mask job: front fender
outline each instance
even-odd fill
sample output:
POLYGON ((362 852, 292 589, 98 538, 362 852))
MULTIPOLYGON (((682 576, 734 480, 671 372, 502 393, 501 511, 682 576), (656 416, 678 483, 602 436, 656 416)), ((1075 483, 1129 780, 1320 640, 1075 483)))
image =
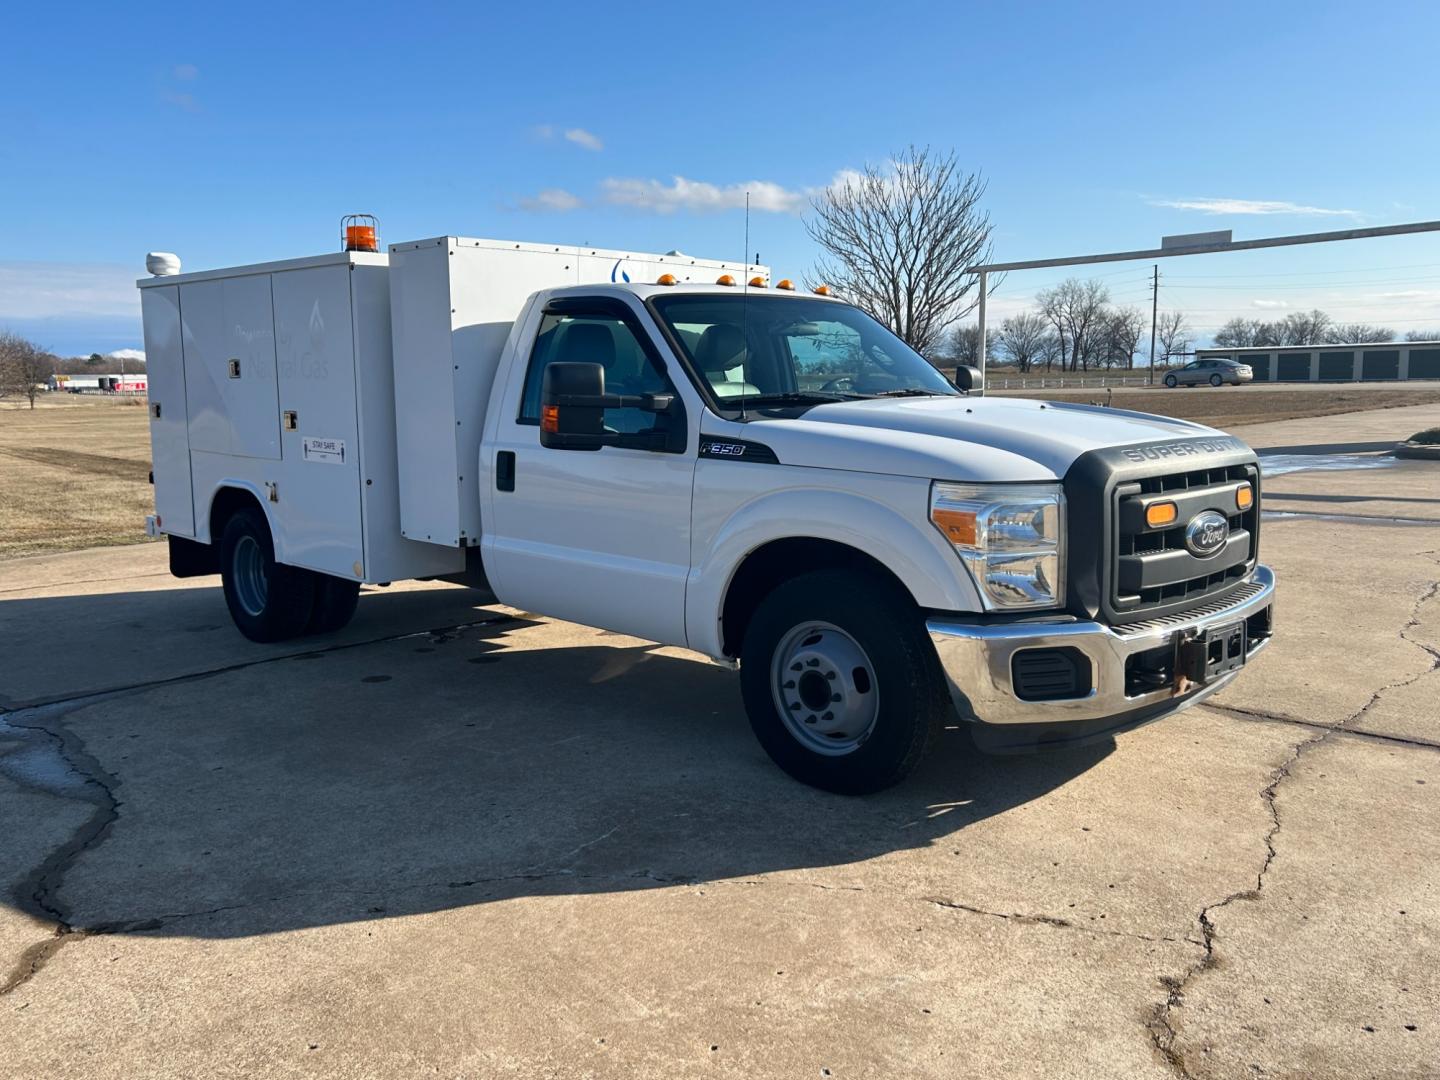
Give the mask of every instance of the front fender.
MULTIPOLYGON (((827 540, 851 547, 881 562, 900 580, 920 607, 951 611, 979 611, 982 605, 974 582, 951 547, 929 521, 929 482, 920 479, 835 473, 813 487, 779 487, 736 503, 724 516, 704 507, 715 502, 697 476, 692 564, 686 591, 686 624, 689 647, 718 659, 723 658, 721 620, 728 587, 747 556, 771 541, 795 538, 827 540), (843 488, 825 483, 831 479, 845 483, 843 488)), ((725 465, 729 469, 743 469, 748 476, 761 469, 782 468, 786 483, 793 485, 797 470, 781 466, 725 465)))

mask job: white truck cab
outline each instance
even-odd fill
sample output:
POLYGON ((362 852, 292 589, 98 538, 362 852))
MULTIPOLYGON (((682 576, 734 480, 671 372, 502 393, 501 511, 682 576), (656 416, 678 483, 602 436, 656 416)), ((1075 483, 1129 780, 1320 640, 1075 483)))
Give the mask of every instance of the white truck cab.
POLYGON ((220 573, 236 626, 258 642, 336 630, 353 614, 360 584, 421 577, 463 581, 514 607, 698 651, 739 669, 746 711, 762 745, 791 776, 829 790, 863 794, 896 783, 915 767, 948 716, 970 721, 979 745, 1000 752, 1097 739, 1191 705, 1230 681, 1271 637, 1275 577, 1258 560, 1260 492, 1257 458, 1239 439, 1192 423, 1098 407, 982 396, 967 369, 952 383, 873 318, 837 298, 770 284, 766 267, 687 257, 444 237, 359 252, 142 280, 157 510, 148 529, 169 539, 174 574, 220 573))

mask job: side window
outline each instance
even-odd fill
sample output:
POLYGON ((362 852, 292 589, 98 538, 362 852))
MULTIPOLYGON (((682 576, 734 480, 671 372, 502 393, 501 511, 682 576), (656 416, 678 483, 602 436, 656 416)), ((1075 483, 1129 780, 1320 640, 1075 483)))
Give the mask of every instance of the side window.
MULTIPOLYGON (((518 422, 538 426, 544 369, 552 362, 600 363, 605 370, 606 392, 627 395, 674 392, 669 381, 626 321, 609 314, 545 314, 542 319, 527 370, 518 422)), ((631 433, 657 430, 665 421, 664 415, 629 408, 606 410, 604 424, 616 431, 631 433)))

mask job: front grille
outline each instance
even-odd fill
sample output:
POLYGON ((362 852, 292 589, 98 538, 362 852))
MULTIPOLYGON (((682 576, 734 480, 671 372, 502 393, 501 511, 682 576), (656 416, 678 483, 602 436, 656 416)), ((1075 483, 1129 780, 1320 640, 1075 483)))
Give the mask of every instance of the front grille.
POLYGON ((1108 569, 1109 600, 1115 612, 1127 618, 1153 611, 1187 608, 1224 594, 1240 584, 1255 565, 1259 518, 1258 473, 1254 464, 1236 464, 1137 478, 1114 488, 1112 561, 1108 569), (1185 546, 1185 530, 1191 519, 1202 510, 1214 510, 1226 515, 1230 535, 1221 551, 1203 559, 1192 554, 1185 546), (1143 523, 1143 506, 1158 495, 1176 501, 1181 510, 1173 526, 1151 531, 1143 523), (1257 495, 1248 511, 1234 510, 1233 492, 1240 482, 1249 482, 1257 495))

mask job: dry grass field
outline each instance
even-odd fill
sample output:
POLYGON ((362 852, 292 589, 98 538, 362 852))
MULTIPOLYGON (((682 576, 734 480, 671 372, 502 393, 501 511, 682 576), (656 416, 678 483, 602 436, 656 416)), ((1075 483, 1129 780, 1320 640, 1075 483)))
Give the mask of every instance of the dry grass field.
MULTIPOLYGON (((22 402, 0 401, 0 559, 35 554, 144 541, 144 517, 154 509, 148 479, 150 453, 145 400, 54 394, 43 396, 33 412, 22 402)), ((1440 384, 1420 387, 1283 389, 1118 390, 1111 400, 1112 406, 1191 419, 1225 428, 1283 419, 1440 402, 1440 384)), ((1104 390, 1032 394, 1025 395, 1072 401, 1105 400, 1104 390)), ((1397 442, 1412 433, 1397 430, 1397 442)))
POLYGON ((144 541, 144 517, 154 509, 148 475, 150 464, 149 433, 144 399, 120 399, 62 394, 43 395, 32 412, 24 402, 0 401, 0 558, 144 541))

